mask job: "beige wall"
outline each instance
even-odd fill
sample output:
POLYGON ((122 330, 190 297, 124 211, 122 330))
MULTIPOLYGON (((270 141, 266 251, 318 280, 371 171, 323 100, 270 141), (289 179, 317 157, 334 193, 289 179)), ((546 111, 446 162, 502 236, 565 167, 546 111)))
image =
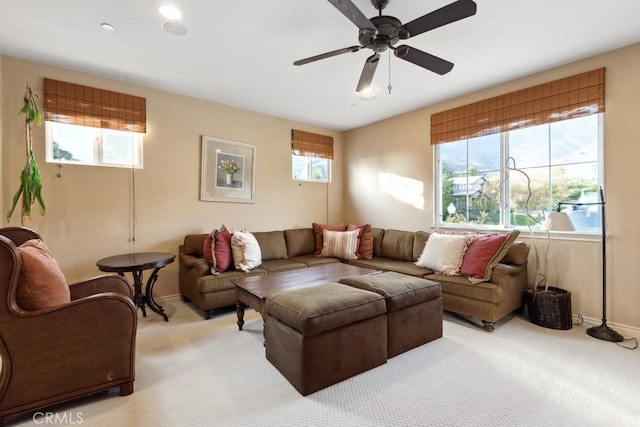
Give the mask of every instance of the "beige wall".
MULTIPOLYGON (((436 112, 600 67, 606 67, 606 110, 604 124, 605 189, 607 206, 608 232, 607 316, 610 323, 640 328, 640 245, 640 203, 636 189, 640 176, 640 128, 637 121, 640 116, 640 44, 631 46, 516 80, 437 104, 346 133, 345 157, 349 159, 345 172, 345 220, 352 222, 366 221, 379 226, 413 230, 430 228, 434 224, 433 155, 429 135, 430 115, 436 112)), ((554 240, 550 247, 549 283, 572 291, 573 312, 589 318, 601 319, 601 266, 600 243, 554 240)), ((544 257, 544 240, 536 239, 540 247, 540 256, 544 257)), ((532 282, 535 268, 532 261, 530 276, 532 282)))
MULTIPOLYGON (((43 128, 35 130, 36 154, 42 170, 48 213, 42 218, 37 212, 24 224, 39 231, 51 247, 70 282, 99 273, 94 262, 101 257, 134 250, 175 252, 186 233, 207 232, 221 224, 257 231, 309 226, 312 221, 368 222, 380 227, 411 230, 428 229, 433 223, 433 157, 428 138, 431 113, 603 66, 606 70, 605 169, 608 227, 608 318, 611 323, 640 328, 640 286, 636 283, 640 221, 636 220, 640 205, 634 194, 635 183, 640 181, 640 169, 636 165, 640 149, 640 128, 636 127, 640 104, 640 45, 635 45, 444 102, 346 133, 342 134, 244 110, 0 55, 0 147, 0 172, 3 176, 0 201, 4 219, 24 164, 22 119, 17 115, 27 80, 40 95, 44 76, 146 97, 149 131, 145 137, 144 170, 136 171, 136 242, 131 242, 132 216, 132 172, 125 169, 45 164, 43 128), (256 145, 256 204, 199 202, 200 135, 214 136, 256 145), (290 180, 290 128, 298 128, 334 136, 336 158, 332 184, 297 184, 290 180), (343 157, 349 159, 343 180, 343 157)), ((573 311, 589 318, 601 318, 600 243, 554 240, 551 246, 550 283, 573 291, 573 311)), ((156 289, 158 295, 177 294, 177 262, 162 270, 156 289)), ((19 215, 15 213, 9 225, 19 225, 19 215)), ((542 257, 545 245, 538 240, 542 257)))
MULTIPOLYGON (((100 273, 94 263, 102 257, 133 251, 163 251, 176 253, 185 234, 209 232, 223 223, 230 227, 261 231, 310 226, 313 221, 341 221, 343 217, 342 134, 236 108, 5 56, 1 57, 0 78, 1 117, 2 183, 0 206, 4 225, 11 198, 19 185, 19 174, 25 163, 23 119, 18 115, 26 82, 30 83, 35 92, 42 96, 45 77, 146 97, 148 131, 144 139, 144 169, 135 171, 136 219, 136 241, 132 243, 132 173, 131 169, 65 165, 61 168, 45 162, 44 127, 35 129, 34 140, 36 154, 43 176, 43 192, 48 210, 42 218, 36 208, 25 225, 38 231, 51 248, 68 280, 73 281, 100 273), (256 145, 256 204, 209 202, 199 201, 201 135, 207 135, 256 145), (334 136, 333 182, 329 185, 314 183, 294 183, 291 178, 290 132, 292 127, 334 136)), ((156 288, 156 296, 178 294, 178 262, 162 269, 156 288)), ((19 212, 14 214, 9 225, 20 225, 19 212)))

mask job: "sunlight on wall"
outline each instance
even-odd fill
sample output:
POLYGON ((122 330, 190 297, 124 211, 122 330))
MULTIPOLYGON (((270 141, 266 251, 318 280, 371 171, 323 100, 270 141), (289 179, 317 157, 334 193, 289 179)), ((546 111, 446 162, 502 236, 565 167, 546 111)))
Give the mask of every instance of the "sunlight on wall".
POLYGON ((411 178, 405 177, 390 173, 380 172, 379 175, 379 186, 381 191, 392 196, 401 202, 421 210, 424 210, 424 199, 423 182, 411 178))

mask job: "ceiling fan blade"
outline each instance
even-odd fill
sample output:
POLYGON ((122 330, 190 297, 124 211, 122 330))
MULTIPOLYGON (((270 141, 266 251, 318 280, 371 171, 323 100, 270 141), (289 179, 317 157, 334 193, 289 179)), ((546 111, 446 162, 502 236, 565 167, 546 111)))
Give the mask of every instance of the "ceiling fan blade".
POLYGON ((378 64, 380 58, 379 54, 376 53, 367 59, 363 68, 360 79, 358 83, 356 91, 360 92, 367 88, 371 86, 371 83, 378 64))
POLYGON ((459 20, 475 15, 477 7, 475 2, 471 0, 459 0, 416 19, 403 25, 403 27, 408 33, 407 38, 412 37, 459 20))
POLYGON ((350 0, 328 0, 331 4, 350 20, 362 31, 366 31, 375 34, 376 30, 375 26, 368 19, 350 0))
POLYGON ((453 63, 406 45, 401 45, 394 49, 394 55, 397 57, 436 73, 442 75, 450 72, 454 65, 453 63))
POLYGON ((344 48, 329 52, 317 55, 307 58, 295 61, 293 65, 297 66, 306 64, 320 60, 335 56, 346 53, 355 52, 359 51, 361 48, 361 46, 353 46, 344 48))

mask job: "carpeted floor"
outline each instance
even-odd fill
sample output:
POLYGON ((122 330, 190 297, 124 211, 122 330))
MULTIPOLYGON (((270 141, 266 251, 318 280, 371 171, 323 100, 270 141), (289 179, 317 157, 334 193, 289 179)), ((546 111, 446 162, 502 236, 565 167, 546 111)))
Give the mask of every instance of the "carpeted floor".
POLYGON ((295 390, 264 357, 262 321, 257 313, 247 310, 245 331, 237 331, 235 311, 227 311, 206 322, 191 306, 173 298, 162 302, 171 319, 167 323, 152 312, 139 322, 135 389, 132 395, 120 398, 116 390, 7 420, 9 425, 45 425, 42 412, 49 412, 51 422, 100 426, 429 426, 640 426, 640 351, 629 351, 610 343, 587 337, 584 326, 577 326, 567 332, 540 328, 517 316, 498 324, 493 334, 453 315, 445 315, 443 338, 390 359, 387 364, 305 397, 300 396, 295 390))

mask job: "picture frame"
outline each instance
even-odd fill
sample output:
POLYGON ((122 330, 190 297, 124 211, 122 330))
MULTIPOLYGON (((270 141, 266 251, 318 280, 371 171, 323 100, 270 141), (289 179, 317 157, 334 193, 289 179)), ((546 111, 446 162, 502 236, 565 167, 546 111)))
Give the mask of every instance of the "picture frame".
POLYGON ((202 135, 202 150, 200 196, 200 201, 234 202, 239 203, 255 203, 255 174, 256 150, 255 145, 202 135))

